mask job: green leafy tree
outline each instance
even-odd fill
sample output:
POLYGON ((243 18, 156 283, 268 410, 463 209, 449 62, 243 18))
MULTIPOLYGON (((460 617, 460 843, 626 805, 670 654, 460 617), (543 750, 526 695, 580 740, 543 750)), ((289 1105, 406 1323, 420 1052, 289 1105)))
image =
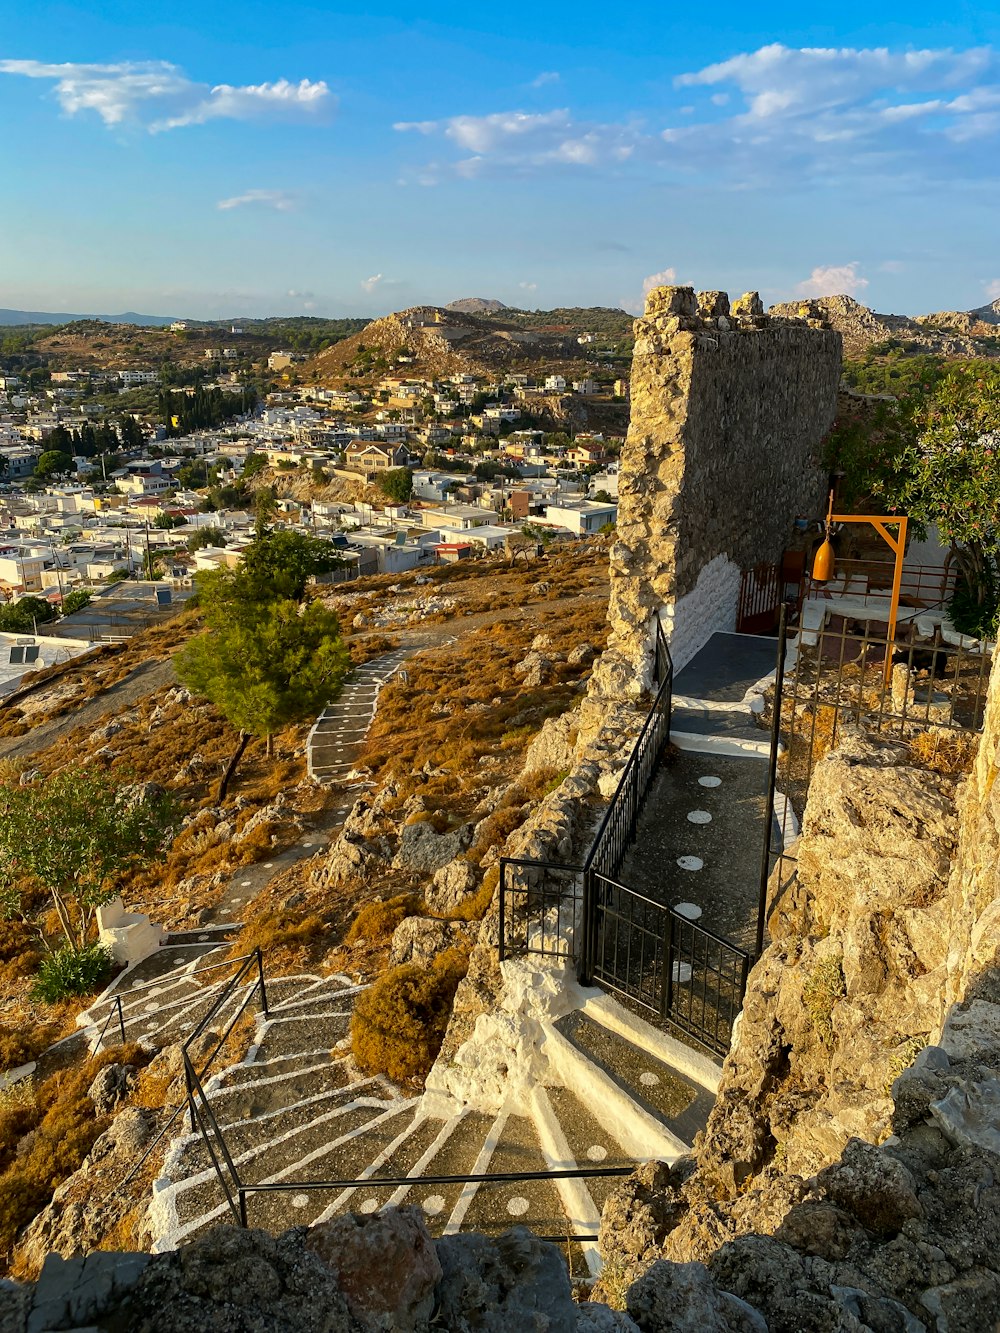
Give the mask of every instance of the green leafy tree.
POLYGON ((212 526, 200 528, 188 538, 186 544, 188 551, 192 554, 198 550, 211 547, 224 547, 228 539, 227 535, 223 529, 212 526))
POLYGON ((69 948, 82 951, 93 937, 95 909, 118 894, 121 877, 148 863, 167 843, 177 822, 177 808, 165 793, 151 793, 90 768, 67 768, 36 784, 0 787, 0 910, 7 919, 18 917, 34 925, 26 908, 26 892, 39 887, 50 895, 69 948))
POLYGON ((259 452, 252 452, 247 454, 240 476, 246 481, 266 469, 268 465, 267 455, 259 452))
POLYGON ((44 481, 54 477, 67 475, 75 471, 75 464, 71 455, 60 450, 50 449, 41 454, 35 466, 35 476, 44 481))
POLYGON ((205 572, 197 577, 199 597, 208 632, 195 638, 175 657, 175 670, 184 683, 213 702, 240 734, 238 746, 220 783, 221 800, 251 737, 265 740, 268 754, 272 754, 274 731, 315 716, 337 693, 350 665, 349 653, 341 638, 338 617, 317 601, 301 605, 307 579, 337 558, 329 544, 294 532, 263 532, 250 545, 239 568, 205 572))
POLYGON ((390 469, 378 477, 378 487, 387 498, 397 503, 405 504, 411 499, 413 487, 413 479, 411 469, 403 468, 390 469))
POLYGON ((56 608, 46 599, 28 595, 16 601, 0 607, 0 630, 18 634, 32 634, 36 626, 56 619, 56 608))
POLYGON ((829 459, 844 475, 844 493, 854 502, 867 496, 890 512, 908 515, 920 532, 933 523, 944 541, 952 543, 961 576, 959 603, 967 609, 966 622, 971 632, 989 633, 995 628, 1000 572, 1000 374, 982 374, 974 363, 952 368, 944 378, 895 403, 881 403, 866 412, 859 408, 837 423, 829 442, 829 459))
POLYGON ((92 599, 91 593, 84 589, 75 589, 66 594, 62 603, 62 610, 64 615, 69 615, 89 605, 92 599))

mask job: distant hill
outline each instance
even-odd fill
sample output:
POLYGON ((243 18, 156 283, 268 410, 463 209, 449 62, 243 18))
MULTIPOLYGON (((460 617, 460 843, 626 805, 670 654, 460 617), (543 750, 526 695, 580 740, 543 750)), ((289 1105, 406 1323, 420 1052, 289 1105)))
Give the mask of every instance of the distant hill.
POLYGON ((855 358, 871 351, 901 351, 907 353, 965 357, 1000 356, 1000 339, 997 326, 1000 322, 1000 301, 973 311, 959 312, 949 311, 914 317, 877 313, 848 295, 832 295, 773 305, 768 313, 778 317, 823 319, 843 335, 845 357, 855 358))
POLYGON ((504 311, 508 308, 505 304, 497 300, 477 297, 465 298, 448 303, 443 309, 460 313, 475 314, 496 313, 504 311))
POLYGON ((111 324, 129 324, 138 326, 159 327, 166 326, 173 322, 175 317, 168 316, 146 315, 130 312, 114 315, 45 312, 10 309, 0 309, 0 326, 37 324, 60 325, 83 320, 94 320, 111 324))

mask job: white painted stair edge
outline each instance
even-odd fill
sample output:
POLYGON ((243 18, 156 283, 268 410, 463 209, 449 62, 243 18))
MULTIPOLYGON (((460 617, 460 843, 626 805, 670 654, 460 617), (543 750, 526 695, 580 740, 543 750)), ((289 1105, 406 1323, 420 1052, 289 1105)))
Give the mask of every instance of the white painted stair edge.
MULTIPOLYGON (((528 1099, 528 1106, 543 1155, 550 1170, 575 1169, 578 1165, 557 1116, 543 1087, 537 1085, 528 1099)), ((601 1213, 594 1201, 584 1178, 553 1180, 574 1235, 582 1236, 599 1234, 601 1213)), ((579 1241, 591 1277, 600 1277, 603 1265, 596 1241, 579 1241)))
POLYGON ((541 1050, 549 1065, 550 1082, 572 1090, 625 1150, 639 1162, 657 1158, 672 1163, 689 1151, 689 1146, 651 1114, 637 1104, 630 1095, 551 1024, 541 1024, 543 1037, 541 1050))
POLYGON ((721 1066, 708 1056, 693 1049, 667 1033, 653 1027, 631 1013, 611 997, 602 993, 595 996, 589 996, 582 1007, 584 1015, 646 1052, 715 1095, 719 1089, 722 1071, 721 1066))

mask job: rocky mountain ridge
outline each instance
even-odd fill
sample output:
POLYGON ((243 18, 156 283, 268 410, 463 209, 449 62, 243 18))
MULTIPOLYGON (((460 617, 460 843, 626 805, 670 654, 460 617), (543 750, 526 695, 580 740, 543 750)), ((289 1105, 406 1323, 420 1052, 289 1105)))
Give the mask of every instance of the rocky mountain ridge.
POLYGON ((823 320, 843 335, 845 357, 860 357, 871 347, 891 341, 904 346, 904 350, 945 356, 974 357, 998 355, 1000 351, 996 341, 1000 322, 1000 298, 988 305, 966 312, 943 312, 913 317, 877 313, 850 296, 842 294, 775 304, 768 311, 772 317, 823 320))

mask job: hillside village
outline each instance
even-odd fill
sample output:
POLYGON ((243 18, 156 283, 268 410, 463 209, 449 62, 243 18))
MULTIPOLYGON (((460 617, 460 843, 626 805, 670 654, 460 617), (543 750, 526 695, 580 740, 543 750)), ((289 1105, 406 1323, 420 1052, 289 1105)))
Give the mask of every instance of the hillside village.
POLYGON ((961 575, 936 531, 899 548, 896 582, 877 530, 860 539, 826 519, 830 473, 858 420, 880 431, 888 395, 850 391, 844 320, 875 373, 939 353, 941 375, 996 351, 986 311, 971 312, 959 346, 882 347, 889 323, 840 296, 765 311, 758 295, 658 286, 628 338, 606 313, 523 317, 478 299, 399 312, 307 351, 212 341, 210 378, 140 363, 118 368, 117 396, 84 364, 4 377, 0 640, 10 657, 0 685, 0 802, 6 815, 63 790, 149 823, 148 852, 115 864, 81 920, 114 958, 94 980, 43 998, 34 979, 50 965, 42 939, 74 925, 65 902, 15 873, 5 885, 0 1110, 0 1316, 14 1329, 427 1330, 546 1328, 575 1333, 976 1333, 996 1311, 996 825, 995 762, 1000 722, 994 627, 957 621, 961 575), (197 653, 250 657, 282 615, 293 629, 295 711, 267 695, 268 726, 250 728, 238 699, 198 688, 197 653), (338 654, 326 689, 311 623, 338 654), (837 568, 821 578, 813 557, 835 537, 837 568))

